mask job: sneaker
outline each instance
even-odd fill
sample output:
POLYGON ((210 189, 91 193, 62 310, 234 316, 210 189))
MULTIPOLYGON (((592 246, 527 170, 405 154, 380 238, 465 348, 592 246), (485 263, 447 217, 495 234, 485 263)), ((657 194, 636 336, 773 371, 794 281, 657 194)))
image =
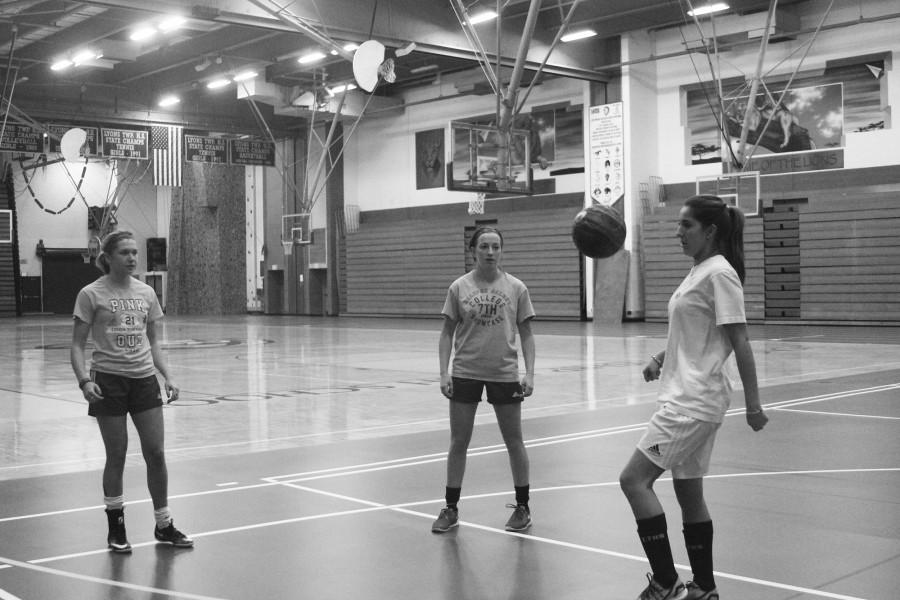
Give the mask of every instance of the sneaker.
POLYGON ((446 507, 441 510, 441 511, 437 519, 433 522, 431 530, 436 533, 443 533, 449 531, 450 529, 458 526, 458 508, 446 507))
POLYGON ((526 505, 522 505, 508 504, 507 507, 515 510, 508 520, 505 526, 505 530, 517 532, 526 530, 531 526, 532 522, 530 514, 530 508, 526 505))
POLYGON ((676 579, 675 583, 671 587, 665 588, 653 578, 652 573, 647 573, 649 584, 638 597, 638 600, 686 600, 687 596, 687 589, 680 579, 676 579))
POLYGON ((123 509, 107 509, 106 511, 109 527, 109 531, 107 540, 109 549, 115 553, 130 553, 133 549, 127 539, 124 521, 124 513, 123 509))
POLYGON ((155 539, 161 543, 169 543, 176 547, 193 547, 193 540, 175 528, 173 521, 170 521, 166 527, 161 529, 157 527, 154 528, 155 539))
POLYGON ((692 581, 688 581, 686 585, 687 595, 685 596, 685 600, 719 600, 719 595, 715 587, 714 589, 708 591, 704 590, 692 581))

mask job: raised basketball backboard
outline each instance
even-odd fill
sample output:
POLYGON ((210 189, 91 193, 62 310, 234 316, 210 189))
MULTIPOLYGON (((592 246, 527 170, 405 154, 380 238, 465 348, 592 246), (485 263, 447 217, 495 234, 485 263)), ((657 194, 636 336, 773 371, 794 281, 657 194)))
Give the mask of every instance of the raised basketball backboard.
POLYGON ((451 191, 470 191, 492 194, 520 195, 533 194, 531 163, 530 133, 526 130, 511 129, 507 134, 499 132, 496 126, 454 121, 449 123, 450 143, 447 165, 447 188, 451 191))
POLYGON ((724 201, 741 209, 746 217, 759 216, 761 211, 760 184, 759 171, 746 171, 733 173, 705 176, 698 176, 696 180, 696 195, 707 194, 718 196, 724 201))
POLYGON ((282 216, 282 229, 281 240, 283 244, 290 244, 297 245, 310 244, 312 240, 310 236, 311 231, 309 226, 310 222, 310 217, 309 213, 298 213, 294 214, 287 214, 282 216))

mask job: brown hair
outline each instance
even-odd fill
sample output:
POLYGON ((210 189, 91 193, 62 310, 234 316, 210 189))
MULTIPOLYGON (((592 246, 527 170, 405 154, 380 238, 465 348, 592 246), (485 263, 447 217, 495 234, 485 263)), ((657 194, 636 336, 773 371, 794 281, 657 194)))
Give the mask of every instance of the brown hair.
POLYGON ((101 242, 101 252, 96 259, 96 264, 100 270, 107 274, 110 272, 109 257, 115 250, 118 245, 122 240, 129 239, 134 239, 133 233, 129 231, 114 231, 105 236, 101 242))
POLYGON ((494 233, 498 235, 500 239, 501 249, 503 245, 503 237, 501 233, 497 228, 490 226, 481 226, 476 229, 471 238, 468 245, 470 250, 474 250, 478 243, 479 238, 483 235, 489 233, 494 233))
POLYGON ((743 285, 745 278, 745 272, 743 242, 744 216, 741 210, 724 202, 720 197, 712 195, 699 195, 688 198, 684 203, 691 211, 691 215, 705 228, 716 224, 716 247, 736 271, 743 285))

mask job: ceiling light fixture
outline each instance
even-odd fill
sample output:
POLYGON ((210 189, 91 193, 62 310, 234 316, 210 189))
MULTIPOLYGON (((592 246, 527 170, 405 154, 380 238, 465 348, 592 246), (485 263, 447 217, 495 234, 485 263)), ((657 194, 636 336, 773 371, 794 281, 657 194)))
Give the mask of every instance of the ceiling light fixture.
POLYGON ((492 10, 487 10, 469 18, 472 25, 483 23, 497 18, 497 13, 492 10))
POLYGON ((714 3, 699 7, 687 12, 688 15, 697 17, 712 13, 721 12, 730 9, 729 5, 723 2, 714 3))
POLYGON ((297 59, 300 64, 308 64, 320 61, 326 57, 324 53, 320 51, 315 51, 308 54, 302 56, 297 59))
POLYGON ((561 36, 560 40, 563 42, 570 42, 574 41, 588 38, 596 36, 597 32, 592 29, 581 29, 583 30, 572 31, 561 36))
POLYGON ((216 89, 228 86, 231 82, 230 80, 223 78, 217 79, 209 82, 206 87, 209 89, 216 89))
POLYGON ((70 60, 66 59, 62 59, 52 64, 50 68, 54 71, 62 71, 74 65, 70 60))
POLYGON ((131 41, 143 41, 152 37, 156 35, 156 29, 151 26, 145 25, 135 30, 128 36, 131 41))
POLYGON ((71 58, 72 65, 78 66, 90 61, 102 58, 103 54, 99 51, 86 49, 78 52, 71 58))
POLYGON ((236 75, 232 78, 234 82, 239 82, 256 78, 258 73, 254 71, 245 71, 236 75))
POLYGON ((157 28, 160 32, 167 33, 180 29, 184 25, 186 21, 183 17, 177 16, 169 17, 159 23, 157 28))
POLYGON ((415 67, 410 69, 410 74, 419 74, 428 72, 433 71, 438 69, 438 65, 434 64, 426 64, 426 65, 415 67))
POLYGON ((359 45, 355 43, 351 42, 343 46, 344 51, 352 52, 359 48, 359 45))
POLYGON ((175 105, 180 103, 180 99, 176 96, 172 95, 167 95, 160 99, 159 104, 160 107, 167 107, 175 105))
POLYGON ((330 88, 329 90, 332 95, 342 93, 356 89, 357 88, 356 84, 348 83, 346 84, 341 84, 330 88))

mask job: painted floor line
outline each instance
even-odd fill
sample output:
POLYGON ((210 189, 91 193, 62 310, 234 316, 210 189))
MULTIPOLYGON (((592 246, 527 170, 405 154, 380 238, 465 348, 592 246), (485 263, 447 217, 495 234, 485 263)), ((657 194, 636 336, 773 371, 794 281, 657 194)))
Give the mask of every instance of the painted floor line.
MULTIPOLYGON (((64 577, 113 587, 155 594, 160 594, 168 597, 181 598, 188 600, 225 600, 221 598, 189 593, 134 584, 107 579, 84 575, 37 565, 33 563, 18 561, 0 556, 0 562, 16 567, 49 575, 64 577)), ((1 594, 0 598, 5 598, 1 594)))

